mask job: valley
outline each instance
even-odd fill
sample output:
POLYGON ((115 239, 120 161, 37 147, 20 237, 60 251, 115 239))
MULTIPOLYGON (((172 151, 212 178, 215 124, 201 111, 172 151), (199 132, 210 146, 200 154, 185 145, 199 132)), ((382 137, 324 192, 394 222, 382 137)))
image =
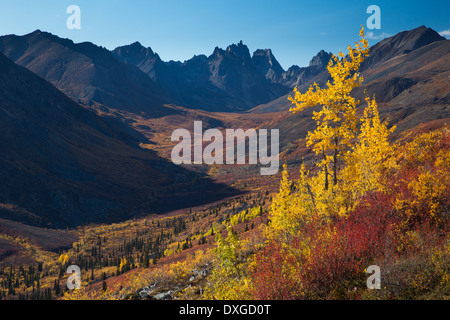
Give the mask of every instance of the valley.
MULTIPOLYGON (((218 253, 223 244, 238 241, 240 250, 234 257, 238 269, 253 270, 245 262, 265 250, 279 250, 265 246, 275 198, 279 196, 283 176, 282 167, 285 163, 291 180, 304 178, 304 170, 317 175, 320 158, 307 143, 308 132, 313 131, 316 125, 312 118, 322 105, 294 114, 289 111, 294 87, 304 94, 314 82, 324 87, 330 78, 327 67, 332 54, 321 50, 306 67, 293 66, 285 72, 270 49, 258 49, 251 55, 247 46, 240 42, 223 49, 216 47, 210 56, 200 55, 184 62, 163 62, 157 53, 137 42, 111 51, 91 43, 78 43, 38 30, 24 36, 8 35, 0 38, 0 299, 212 299, 223 293, 211 292, 211 282, 217 283, 218 253), (193 133, 195 121, 202 121, 203 130, 217 129, 225 136, 226 129, 277 129, 280 133, 280 169, 276 175, 260 175, 261 164, 173 164, 170 154, 178 142, 171 140, 172 132, 181 128, 193 133), (81 270, 82 290, 71 292, 66 287, 68 265, 78 265, 81 270)), ((440 174, 449 168, 437 160, 448 150, 446 134, 450 117, 450 42, 431 29, 422 26, 381 41, 371 48, 369 56, 360 67, 364 83, 352 92, 361 104, 357 111, 358 118, 363 115, 365 91, 376 98, 381 119, 397 129, 388 139, 395 147, 395 159, 409 158, 403 148, 423 134, 443 132, 440 145, 430 148, 433 158, 408 159, 404 165, 423 162, 440 174)), ((401 165, 404 182, 419 171, 401 165)), ((447 209, 444 191, 435 196, 443 213, 447 209)), ((401 195, 406 190, 388 185, 401 195)), ((349 296, 334 291, 335 297, 349 296)), ((441 222, 446 237, 445 219, 441 222)), ((230 298, 250 298, 237 295, 230 298)), ((442 290, 437 284, 433 290, 442 290)))

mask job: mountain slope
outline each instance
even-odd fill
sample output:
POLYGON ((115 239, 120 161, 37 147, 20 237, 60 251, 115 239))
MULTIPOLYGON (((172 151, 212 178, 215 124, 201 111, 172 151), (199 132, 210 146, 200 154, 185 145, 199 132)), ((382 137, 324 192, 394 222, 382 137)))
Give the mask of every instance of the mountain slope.
POLYGON ((361 66, 361 71, 364 71, 379 63, 386 61, 396 56, 400 56, 437 41, 446 41, 445 37, 440 36, 437 32, 430 28, 421 25, 420 27, 407 31, 400 32, 394 36, 382 40, 373 46, 370 51, 370 56, 365 60, 361 66))
POLYGON ((94 105, 98 104, 112 108, 123 109, 134 112, 144 112, 152 116, 166 115, 170 111, 162 107, 163 104, 173 102, 162 89, 137 68, 128 64, 121 63, 114 58, 108 50, 94 45, 88 42, 75 44, 70 40, 60 38, 49 33, 38 30, 32 33, 22 36, 10 35, 0 37, 0 51, 16 63, 25 67, 51 83, 67 95, 76 101, 88 105, 94 105))
POLYGON ((111 221, 125 219, 142 212, 157 212, 201 203, 221 196, 221 189, 200 177, 156 156, 154 152, 142 150, 138 142, 123 124, 107 118, 102 118, 75 103, 50 84, 24 68, 19 66, 0 54, 0 203, 7 203, 0 211, 1 217, 38 225, 63 226, 74 226, 92 221, 111 221), (172 197, 179 201, 167 201, 172 197))
POLYGON ((271 49, 267 49, 263 50, 259 49, 253 53, 252 60, 253 64, 259 72, 272 82, 279 82, 282 76, 285 71, 284 70, 274 56, 271 49))
MULTIPOLYGON (((450 40, 443 40, 436 32, 424 27, 420 27, 384 40, 380 45, 376 45, 371 49, 369 57, 378 57, 379 48, 395 48, 394 52, 390 59, 378 59, 373 58, 362 73, 364 81, 362 86, 354 90, 353 94, 361 101, 360 112, 364 107, 364 89, 370 95, 374 95, 378 103, 380 115, 383 119, 389 119, 389 123, 398 125, 393 137, 399 137, 400 133, 424 123, 437 121, 442 123, 450 119, 450 40)), ((288 95, 271 102, 254 108, 251 112, 260 113, 282 111, 279 118, 272 121, 268 126, 280 129, 280 140, 281 150, 296 150, 295 141, 305 137, 308 131, 314 130, 316 124, 311 119, 313 111, 317 111, 319 107, 312 108, 292 115, 287 112, 291 104, 287 99, 288 95)), ((314 80, 323 86, 329 76, 327 72, 323 72, 298 88, 303 93, 314 80)))

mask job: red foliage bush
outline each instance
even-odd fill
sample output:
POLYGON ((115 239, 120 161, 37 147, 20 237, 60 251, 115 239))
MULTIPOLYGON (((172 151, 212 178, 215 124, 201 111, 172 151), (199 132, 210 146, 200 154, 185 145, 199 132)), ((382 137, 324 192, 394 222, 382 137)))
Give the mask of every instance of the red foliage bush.
MULTIPOLYGON (((348 218, 334 222, 335 229, 330 238, 325 240, 320 235, 325 229, 317 223, 313 223, 305 227, 302 235, 290 240, 288 246, 279 242, 272 241, 255 255, 255 265, 251 274, 253 286, 253 299, 309 299, 334 297, 343 298, 350 298, 352 290, 355 286, 365 286, 365 282, 368 276, 364 271, 369 265, 375 264, 380 266, 387 261, 394 263, 403 255, 413 255, 424 249, 412 246, 406 246, 407 251, 399 252, 398 248, 400 240, 393 230, 406 218, 397 214, 392 205, 392 197, 382 193, 373 193, 366 196, 348 218), (302 246, 307 242, 311 252, 308 258, 303 255, 302 246)), ((422 225, 415 225, 414 229, 420 237, 423 246, 442 246, 446 231, 441 228, 437 228, 435 222, 431 219, 421 221, 422 225)))
MULTIPOLYGON (((292 272, 292 267, 297 264, 294 257, 286 252, 286 248, 279 242, 272 241, 258 252, 255 256, 255 268, 252 270, 251 275, 253 288, 252 293, 254 299, 261 300, 277 299, 280 300, 288 300, 301 298, 301 286, 298 278, 292 272)), ((296 249, 297 241, 292 241, 292 249, 296 249)))
POLYGON ((312 223, 305 226, 301 236, 291 239, 288 246, 275 242, 271 242, 255 255, 255 266, 251 275, 253 282, 255 299, 310 299, 324 297, 342 289, 351 290, 355 286, 354 279, 362 279, 365 268, 371 264, 374 258, 389 247, 389 227, 394 219, 392 208, 387 204, 388 198, 381 194, 372 194, 366 198, 348 218, 335 222, 335 229, 328 232, 329 236, 325 238, 321 236, 326 230, 327 226, 322 226, 318 223, 312 223), (311 255, 305 256, 303 249, 307 243, 311 255))

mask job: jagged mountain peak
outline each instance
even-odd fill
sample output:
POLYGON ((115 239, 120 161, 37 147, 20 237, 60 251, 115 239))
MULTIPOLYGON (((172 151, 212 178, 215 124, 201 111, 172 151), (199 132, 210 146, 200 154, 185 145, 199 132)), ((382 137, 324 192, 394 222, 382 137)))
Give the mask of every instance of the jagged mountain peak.
POLYGON ((273 54, 272 49, 257 49, 253 54, 252 58, 252 62, 258 71, 268 79, 274 82, 278 81, 281 76, 285 71, 279 63, 273 54))
POLYGON ((275 57, 271 49, 257 49, 253 54, 252 59, 256 57, 264 57, 273 64, 275 63, 273 62, 277 62, 275 57))
POLYGON ((239 57, 242 57, 246 59, 250 59, 250 52, 248 47, 244 44, 243 44, 242 40, 237 44, 232 44, 227 47, 226 52, 229 53, 233 54, 239 57))
POLYGON ((140 48, 144 46, 138 41, 136 41, 131 44, 130 45, 131 47, 135 47, 140 48))
POLYGON ((323 49, 317 53, 311 60, 309 63, 309 66, 318 66, 322 68, 326 67, 328 63, 332 56, 332 52, 328 53, 324 50, 323 49))
POLYGON ((32 35, 37 35, 43 33, 42 30, 38 29, 37 29, 32 32, 28 34, 32 35))
POLYGON ((273 53, 271 49, 270 48, 268 49, 257 49, 253 54, 253 56, 258 55, 265 55, 269 57, 274 55, 273 54, 273 53))
POLYGON ((226 53, 225 52, 225 51, 217 46, 216 46, 213 51, 213 52, 210 57, 216 57, 221 56, 226 53))
POLYGON ((136 65, 144 60, 149 59, 155 59, 160 60, 159 55, 154 52, 150 47, 145 47, 138 41, 131 44, 123 46, 118 47, 111 52, 117 58, 119 58, 125 62, 131 64, 136 65))
POLYGON ((136 41, 128 45, 122 46, 115 49, 125 48, 131 51, 131 50, 136 51, 150 52, 153 53, 153 50, 149 47, 145 47, 138 41, 136 41))

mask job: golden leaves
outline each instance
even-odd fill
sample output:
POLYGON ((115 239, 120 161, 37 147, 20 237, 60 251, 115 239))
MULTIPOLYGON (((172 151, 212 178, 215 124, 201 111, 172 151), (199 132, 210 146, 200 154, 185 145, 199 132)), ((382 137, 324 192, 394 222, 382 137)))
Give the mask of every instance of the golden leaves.
POLYGON ((302 95, 296 87, 294 90, 294 97, 290 96, 287 98, 294 104, 289 110, 294 113, 309 107, 318 106, 322 106, 321 110, 313 112, 313 118, 317 124, 317 129, 313 132, 309 132, 307 138, 307 146, 313 146, 313 150, 317 155, 321 155, 323 159, 319 164, 326 172, 325 190, 329 187, 327 178, 328 172, 333 172, 333 183, 337 184, 337 171, 338 163, 342 157, 342 153, 349 147, 356 136, 357 125, 356 110, 359 101, 352 97, 351 93, 353 89, 361 84, 363 80, 359 72, 359 68, 365 57, 367 57, 369 52, 368 42, 364 35, 363 28, 360 30, 361 40, 355 44, 355 47, 348 46, 348 53, 346 57, 341 51, 337 56, 333 55, 327 67, 329 73, 333 81, 328 81, 325 88, 320 88, 317 83, 312 84, 307 92, 302 95))

